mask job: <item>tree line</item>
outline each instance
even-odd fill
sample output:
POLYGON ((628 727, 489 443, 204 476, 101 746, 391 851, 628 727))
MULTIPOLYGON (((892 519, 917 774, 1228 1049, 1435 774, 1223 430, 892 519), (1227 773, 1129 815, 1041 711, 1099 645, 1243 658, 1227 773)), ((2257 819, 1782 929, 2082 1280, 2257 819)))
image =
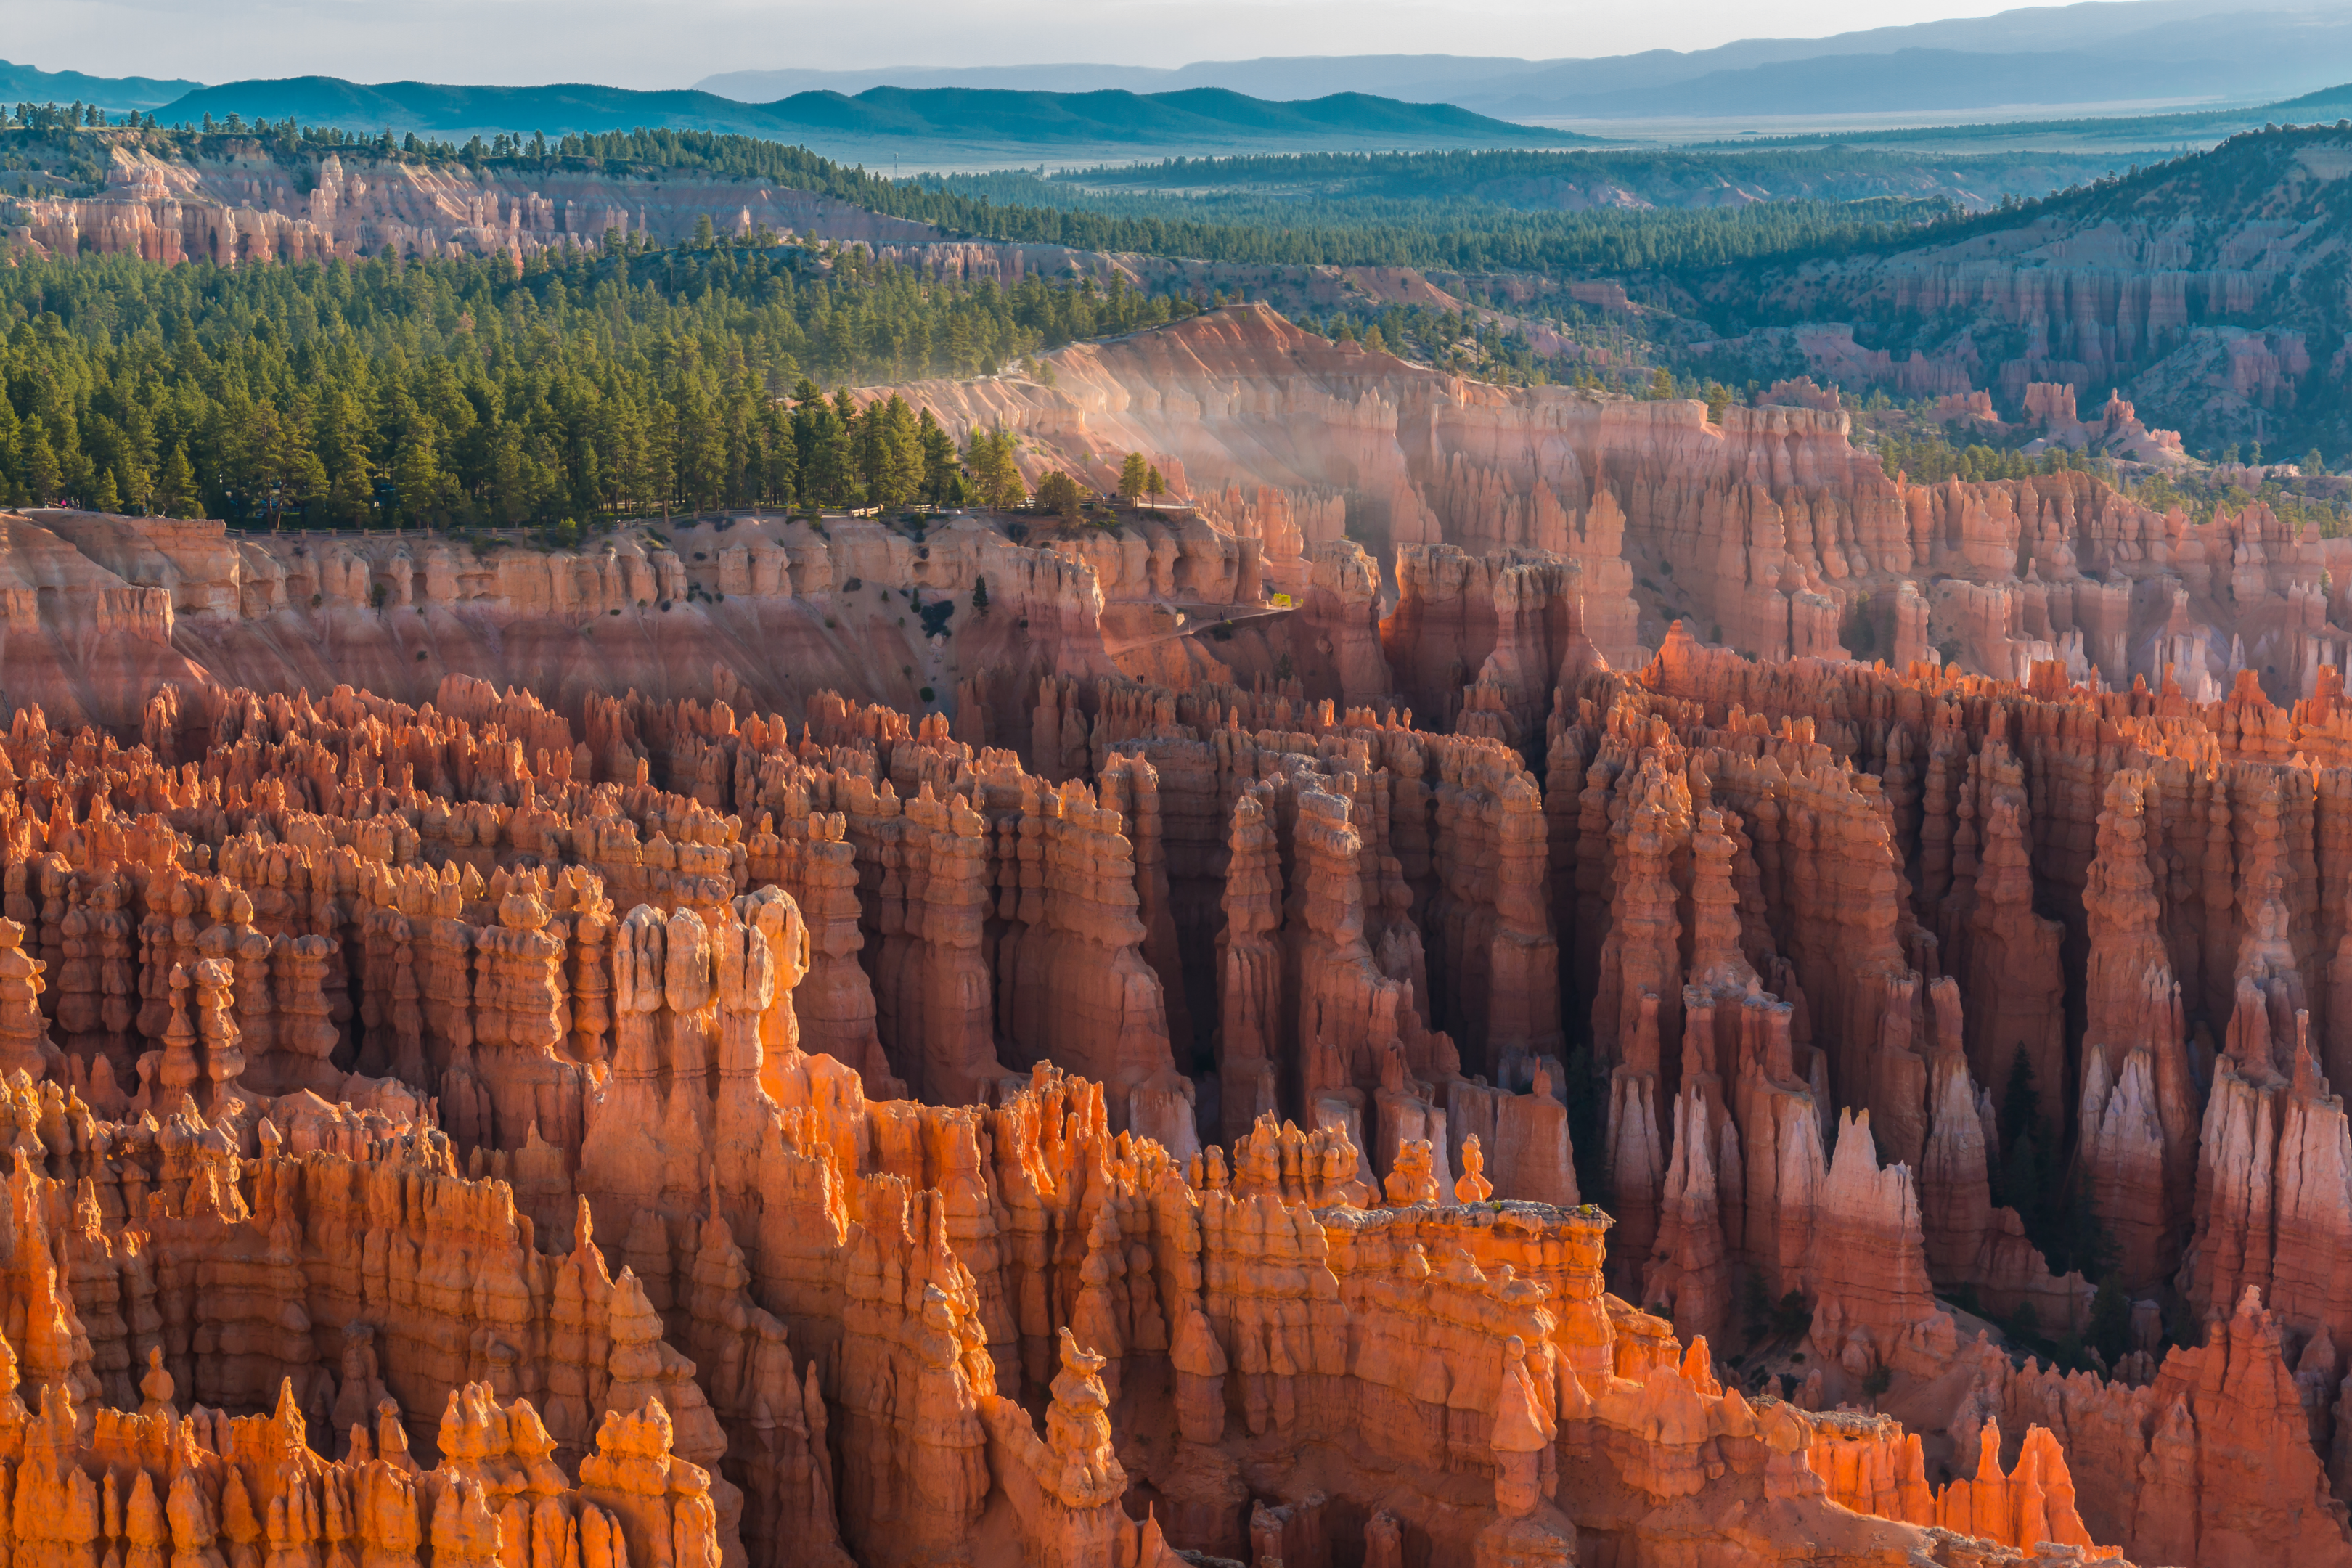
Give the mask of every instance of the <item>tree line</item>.
POLYGON ((1892 153, 1867 147, 1788 147, 1723 143, 1708 151, 1656 147, 1595 150, 1473 150, 1234 154, 1057 171, 1048 176, 1023 169, 950 175, 940 180, 949 189, 1039 205, 1084 205, 1099 194, 1139 193, 1171 210, 1213 211, 1225 198, 1273 199, 1346 212, 1356 198, 1376 197, 1541 211, 1613 189, 1640 203, 1664 206, 1715 205, 1742 192, 1746 200, 1810 198, 1841 201, 1918 193, 1929 182, 1957 180, 1973 189, 1998 187, 2011 179, 2105 161, 2101 154, 1892 153))
POLYGON ((1077 339, 1155 324, 1192 311, 1190 302, 1083 282, 939 282, 852 249, 820 257, 796 247, 718 244, 700 248, 550 252, 517 269, 509 258, 222 268, 111 257, 0 266, 0 497, 14 504, 70 501, 99 510, 223 517, 244 526, 541 526, 576 531, 600 518, 729 505, 894 505, 973 494, 952 444, 897 398, 871 403, 819 388, 1035 367, 1027 356, 1077 339))
POLYGON ((53 142, 58 160, 82 166, 67 147, 98 138, 128 139, 163 156, 201 160, 256 148, 293 168, 335 153, 528 176, 565 172, 646 176, 677 170, 758 180, 825 195, 885 215, 934 225, 948 236, 1253 265, 1403 267, 1459 272, 1531 271, 1557 277, 1686 270, 1914 242, 1958 212, 1939 199, 1801 200, 1683 210, 1539 211, 1461 198, 1446 180, 1456 165, 1441 163, 1404 183, 1409 195, 1362 190, 1328 196, 1234 192, 1210 201, 1066 187, 1021 176, 887 178, 837 163, 795 145, 729 133, 658 129, 558 135, 501 133, 460 143, 410 133, 399 138, 286 121, 123 129, 60 129, 37 115, 44 129, 0 132, 53 142))

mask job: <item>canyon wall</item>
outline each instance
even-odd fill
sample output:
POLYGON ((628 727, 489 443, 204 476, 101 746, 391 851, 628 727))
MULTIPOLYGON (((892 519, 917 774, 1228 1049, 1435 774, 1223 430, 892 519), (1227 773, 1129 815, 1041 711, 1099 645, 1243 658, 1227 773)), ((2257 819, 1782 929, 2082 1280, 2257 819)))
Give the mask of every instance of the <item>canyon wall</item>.
POLYGON ((221 525, 47 510, 0 514, 7 699, 73 721, 136 728, 144 695, 161 682, 324 690, 344 680, 420 702, 454 669, 529 688, 577 721, 589 697, 636 689, 663 696, 744 697, 800 715, 809 697, 827 687, 921 711, 929 687, 952 709, 959 680, 982 667, 1038 674, 1108 674, 1129 610, 1166 595, 1222 605, 1245 591, 1243 545, 1199 523, 1137 524, 1124 549, 1024 548, 971 520, 946 520, 916 537, 872 521, 836 518, 821 524, 749 517, 631 531, 580 552, 467 544, 417 534, 231 533, 221 525), (952 607, 941 633, 929 634, 918 612, 946 600, 952 607))
POLYGON ((153 261, 299 262, 386 254, 405 258, 511 254, 518 259, 550 248, 602 247, 608 230, 671 246, 691 238, 705 216, 720 234, 750 236, 762 226, 777 235, 887 245, 939 238, 931 226, 891 218, 814 193, 726 176, 672 173, 659 179, 573 164, 526 179, 470 165, 405 160, 361 148, 299 163, 280 163, 260 141, 230 142, 220 154, 194 162, 163 158, 130 142, 113 146, 104 191, 93 196, 36 198, 18 203, 18 237, 36 250, 62 256, 125 254, 153 261))
POLYGON ((2119 689, 2173 678, 2194 700, 2211 701, 2250 668, 2277 702, 2310 697, 2352 651, 2352 543, 2288 525, 2258 500, 2197 523, 2179 510, 2152 511, 2088 475, 2064 473, 2009 481, 1914 483, 1851 445, 1843 413, 1800 406, 1648 402, 1559 387, 1496 388, 1325 340, 1255 304, 1054 354, 1055 385, 1004 377, 898 388, 956 433, 1003 427, 1020 437, 1026 468, 1064 468, 1108 490, 1126 451, 1145 452, 1203 518, 1263 545, 1268 577, 1285 591, 1304 592, 1314 545, 1351 538, 1381 560, 1387 594, 1405 593, 1409 548, 1450 543, 1475 555, 1534 551, 1566 560, 1594 647, 1618 669, 1637 667, 1677 618, 1694 637, 1762 658, 1880 657, 1899 667, 1932 653, 1967 671, 2023 682, 2037 661, 2063 659, 2069 678, 2119 689))

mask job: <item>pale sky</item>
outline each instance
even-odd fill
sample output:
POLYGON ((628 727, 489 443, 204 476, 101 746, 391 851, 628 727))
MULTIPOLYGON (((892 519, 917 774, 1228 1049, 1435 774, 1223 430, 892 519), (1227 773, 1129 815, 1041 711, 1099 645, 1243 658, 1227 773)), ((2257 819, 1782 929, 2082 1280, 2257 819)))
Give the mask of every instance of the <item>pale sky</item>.
POLYGON ((1079 62, 1162 66, 1268 56, 1430 53, 1547 58, 1607 56, 1653 48, 1696 49, 1746 37, 1814 37, 1851 29, 1996 13, 2021 0, 1791 0, 1765 9, 1742 0, 1681 0, 1670 5, 1492 0, 1474 7, 1426 0, 1207 0, 1180 5, 1162 0, 832 0, 829 4, 756 5, 739 0, 0 0, 0 58, 47 70, 220 80, 318 74, 373 82, 411 79, 457 84, 529 85, 578 80, 639 89, 685 88, 715 72, 749 69, 1079 62))

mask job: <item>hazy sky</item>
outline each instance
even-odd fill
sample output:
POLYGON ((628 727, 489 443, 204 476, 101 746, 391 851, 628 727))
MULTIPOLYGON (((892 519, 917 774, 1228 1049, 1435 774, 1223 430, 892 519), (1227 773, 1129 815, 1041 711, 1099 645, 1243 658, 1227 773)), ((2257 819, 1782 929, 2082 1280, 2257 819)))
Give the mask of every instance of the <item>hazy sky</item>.
POLYGON ((1753 37, 1801 37, 1944 17, 1990 15, 2021 0, 1787 0, 1768 8, 1732 0, 1682 0, 1673 5, 1597 4, 1590 0, 1492 0, 1472 6, 1426 0, 1213 0, 1175 5, 1163 0, 831 0, 828 4, 758 5, 738 0, 0 0, 0 57, 45 69, 221 80, 319 73, 373 82, 413 78, 450 83, 535 84, 577 80, 645 89, 688 86, 713 72, 754 68, 1087 62, 1170 66, 1274 55, 1421 53, 1587 58, 1652 48, 1694 49, 1753 37))

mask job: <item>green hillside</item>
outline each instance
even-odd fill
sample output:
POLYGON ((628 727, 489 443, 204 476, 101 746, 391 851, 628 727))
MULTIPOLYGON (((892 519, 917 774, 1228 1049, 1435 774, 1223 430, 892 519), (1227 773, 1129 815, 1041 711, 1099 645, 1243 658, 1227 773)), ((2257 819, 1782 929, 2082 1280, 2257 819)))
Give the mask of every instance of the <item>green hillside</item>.
MULTIPOLYGON (((2331 124, 2251 132, 2204 151, 2013 205, 1914 230, 1899 247, 1857 246, 1829 260, 1756 254, 1717 270, 1689 268, 1678 279, 1719 339, 1807 322, 1853 322, 1857 342, 1902 363, 1913 353, 1950 356, 1962 342, 1986 385, 2014 366, 2007 384, 2081 377, 2064 367, 2102 355, 2112 320, 2053 309, 2028 329, 1992 290, 1897 307, 1912 280, 1971 267, 2006 266, 2044 299, 2063 299, 2103 267, 2126 276, 2161 268, 2187 279, 2181 320, 2140 334, 2084 392, 2116 387, 2149 425, 2180 430, 2193 450, 2257 440, 2276 454, 2352 452, 2352 366, 2337 349, 2352 339, 2352 303, 2341 237, 2352 229, 2352 129, 2331 124), (2231 370, 2235 351, 2275 355, 2275 384, 2243 384, 2231 370), (2239 280, 2230 292, 2210 286, 2221 276, 2239 280)), ((1727 363, 1714 374, 1759 374, 1727 363)))

